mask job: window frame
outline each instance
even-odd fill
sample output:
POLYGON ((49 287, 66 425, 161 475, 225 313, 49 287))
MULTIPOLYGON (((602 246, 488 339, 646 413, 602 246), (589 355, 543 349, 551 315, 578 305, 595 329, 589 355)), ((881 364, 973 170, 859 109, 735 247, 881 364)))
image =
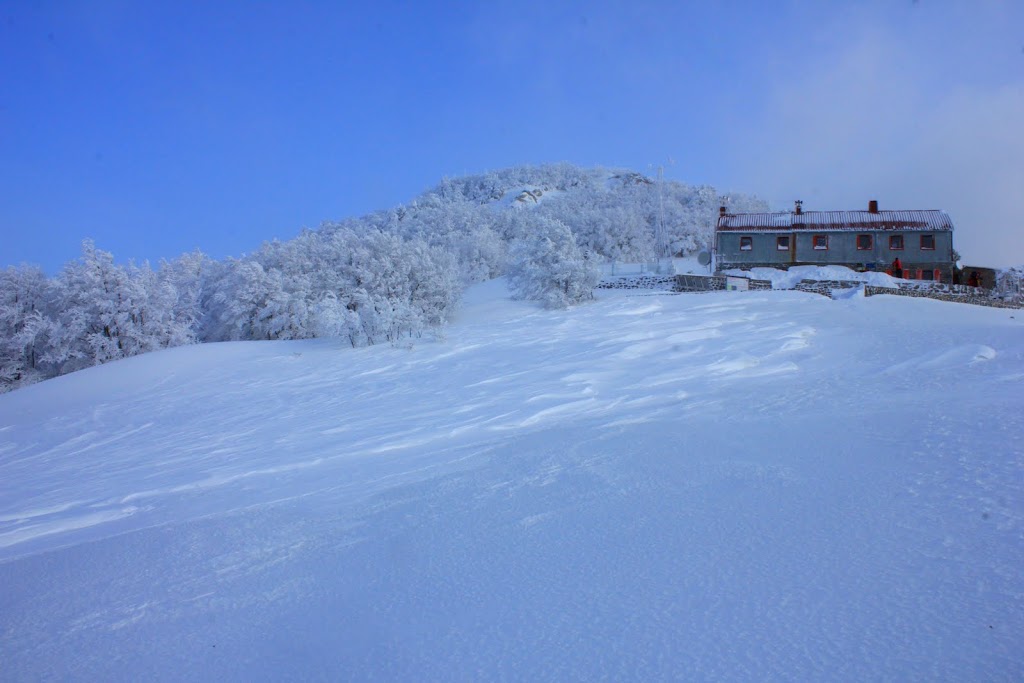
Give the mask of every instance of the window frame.
POLYGON ((826 234, 812 234, 812 250, 817 251, 828 251, 829 249, 828 242, 829 244, 829 236, 826 234), (821 246, 818 245, 819 238, 823 241, 823 245, 821 246))
POLYGON ((903 234, 896 235, 889 235, 889 251, 901 251, 905 250, 905 239, 903 234), (894 246, 894 240, 899 239, 899 246, 894 246))
POLYGON ((936 250, 936 240, 934 234, 921 234, 920 237, 920 251, 932 251, 936 250), (931 242, 931 246, 925 246, 925 238, 930 238, 931 242))
POLYGON ((777 251, 789 251, 791 248, 791 235, 778 235, 776 241, 776 247, 777 251), (785 246, 781 243, 785 240, 785 246))
POLYGON ((753 247, 753 236, 745 235, 741 235, 739 241, 739 249, 742 251, 752 251, 753 247))
POLYGON ((873 251, 874 245, 874 236, 869 233, 864 233, 860 234, 857 234, 855 242, 857 251, 873 251), (861 243, 862 238, 867 238, 867 246, 862 246, 861 243))

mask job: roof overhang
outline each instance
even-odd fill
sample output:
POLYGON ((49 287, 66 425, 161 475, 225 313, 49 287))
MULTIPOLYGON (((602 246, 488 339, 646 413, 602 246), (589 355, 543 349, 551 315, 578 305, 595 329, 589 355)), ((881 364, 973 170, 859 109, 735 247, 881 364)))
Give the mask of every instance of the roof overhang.
POLYGON ((937 210, 908 210, 904 211, 813 211, 798 213, 793 212, 724 214, 719 216, 716 232, 796 232, 803 231, 826 232, 903 231, 953 231, 953 225, 947 213, 937 210))

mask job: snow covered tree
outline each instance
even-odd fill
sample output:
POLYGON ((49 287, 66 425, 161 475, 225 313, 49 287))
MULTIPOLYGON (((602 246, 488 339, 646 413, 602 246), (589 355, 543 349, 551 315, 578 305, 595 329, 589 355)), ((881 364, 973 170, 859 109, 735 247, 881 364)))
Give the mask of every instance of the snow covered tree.
POLYGON ((176 319, 177 291, 169 280, 158 275, 148 265, 123 267, 115 264, 111 254, 96 248, 92 241, 85 241, 81 258, 66 265, 50 287, 51 314, 48 321, 46 350, 42 361, 53 365, 56 375, 154 350, 191 342, 194 338, 187 322, 176 319))
POLYGON ((46 308, 48 284, 46 276, 39 268, 28 266, 9 267, 0 273, 0 393, 47 378, 47 371, 42 360, 45 352, 46 335, 49 325, 46 308))
POLYGON ((130 265, 126 270, 129 278, 130 296, 124 336, 131 341, 123 345, 125 355, 129 356, 154 350, 195 343, 195 314, 189 310, 195 302, 183 302, 181 295, 174 282, 178 281, 162 268, 159 273, 152 270, 147 262, 140 266, 130 265))
POLYGON ((420 240, 405 240, 376 230, 363 236, 347 235, 350 245, 345 271, 350 286, 338 294, 348 300, 348 307, 359 316, 363 339, 367 344, 382 340, 392 341, 409 336, 418 336, 427 327, 443 325, 458 302, 460 288, 454 258, 444 250, 430 246, 420 240))
POLYGON ((175 295, 172 311, 172 317, 179 330, 185 331, 189 343, 201 339, 204 306, 209 294, 209 286, 210 274, 214 266, 213 260, 201 251, 195 251, 183 254, 174 260, 161 262, 159 273, 160 280, 173 288, 175 295))
POLYGON ((1017 266, 1004 269, 998 272, 996 278, 996 290, 1003 299, 1009 301, 1024 302, 1024 266, 1017 266))
POLYGON ((213 340, 226 340, 230 341, 293 338, 287 331, 291 328, 289 298, 284 290, 283 280, 279 271, 266 269, 255 260, 228 260, 226 271, 217 283, 217 289, 212 302, 216 309, 216 329, 211 334, 213 340))
POLYGON ((325 292, 313 305, 311 311, 311 331, 314 337, 346 339, 353 346, 358 346, 361 338, 359 316, 352 310, 332 292, 325 292))
POLYGON ((593 289, 599 280, 600 272, 591 256, 580 250, 569 228, 559 221, 539 217, 534 225, 533 234, 518 242, 511 250, 508 276, 509 288, 515 298, 539 301, 547 308, 563 308, 593 298, 593 289))
POLYGON ((96 248, 92 241, 83 242, 82 258, 66 265, 54 282, 54 315, 46 361, 56 364, 60 374, 122 358, 128 355, 125 345, 132 332, 127 328, 133 293, 126 270, 116 265, 111 254, 96 248))

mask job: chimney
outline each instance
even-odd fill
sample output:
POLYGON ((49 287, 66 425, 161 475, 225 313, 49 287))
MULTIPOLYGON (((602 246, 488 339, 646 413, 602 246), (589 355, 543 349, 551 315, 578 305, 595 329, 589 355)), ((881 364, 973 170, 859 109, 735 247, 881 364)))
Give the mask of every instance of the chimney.
POLYGON ((877 200, 870 200, 868 209, 869 213, 878 214, 878 204, 877 200))
POLYGON ((795 203, 795 214, 797 215, 801 215, 802 213, 802 200, 796 200, 795 203))
POLYGON ((725 206, 720 206, 719 212, 719 216, 721 217, 726 215, 727 210, 725 206))

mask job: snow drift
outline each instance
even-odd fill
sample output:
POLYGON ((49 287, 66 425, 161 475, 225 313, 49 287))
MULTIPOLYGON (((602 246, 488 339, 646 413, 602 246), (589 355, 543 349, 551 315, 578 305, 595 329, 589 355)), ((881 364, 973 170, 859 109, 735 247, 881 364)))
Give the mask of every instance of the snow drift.
POLYGON ((0 641, 5 680, 594 680, 751 680, 1015 680, 1024 676, 1020 637, 1024 629, 1024 469, 1024 323, 1017 312, 886 296, 835 301, 793 291, 644 296, 599 291, 597 302, 557 313, 507 299, 503 282, 474 287, 444 342, 344 350, 332 341, 240 342, 181 347, 93 368, 0 396, 0 641))

